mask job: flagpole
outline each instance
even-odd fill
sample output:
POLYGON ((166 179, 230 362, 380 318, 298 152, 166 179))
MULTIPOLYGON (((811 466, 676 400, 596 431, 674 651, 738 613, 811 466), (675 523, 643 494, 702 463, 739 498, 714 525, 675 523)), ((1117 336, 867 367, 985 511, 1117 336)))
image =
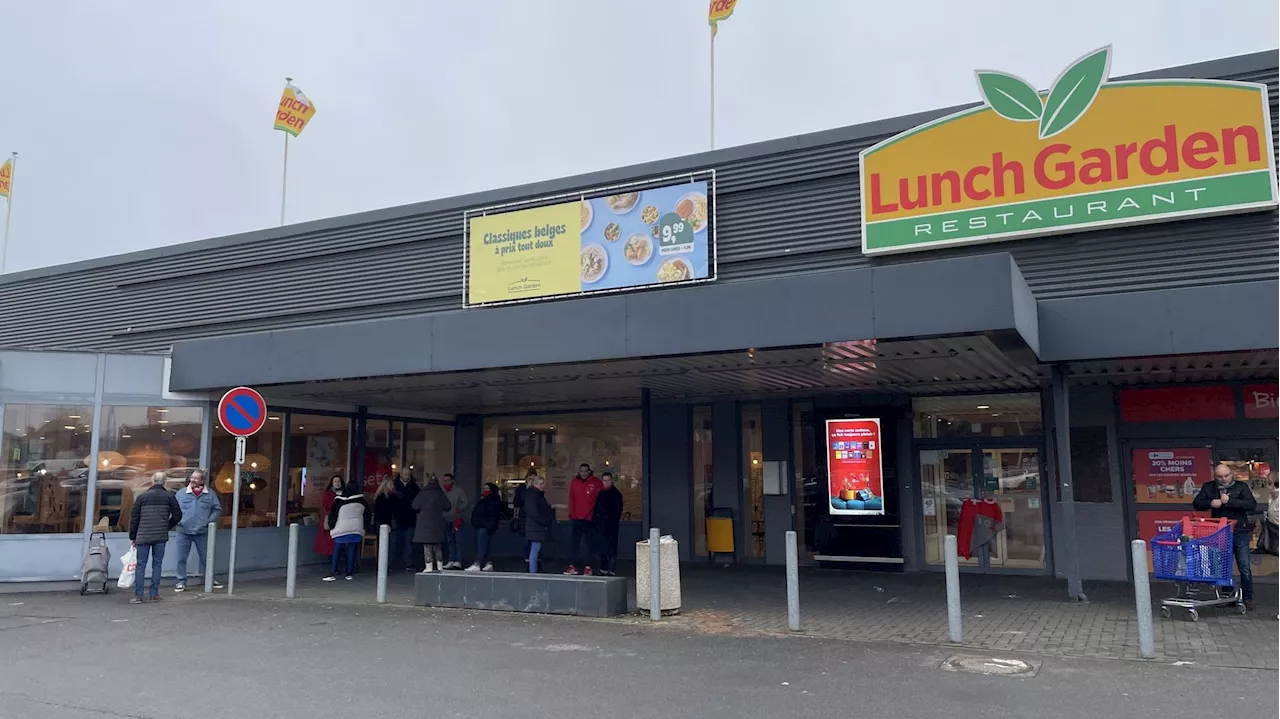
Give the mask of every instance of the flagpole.
POLYGON ((290 133, 284 131, 284 149, 282 179, 281 208, 280 213, 280 227, 285 224, 287 189, 288 154, 290 133))
POLYGON ((711 31, 710 54, 710 124, 709 128, 710 142, 711 149, 714 150, 716 145, 715 142, 715 49, 716 27, 712 24, 711 31))
MULTIPOLYGON (((281 208, 280 215, 280 226, 285 225, 287 191, 287 181, 288 159, 289 140, 290 132, 284 131, 284 149, 282 175, 281 208)), ((292 84, 292 77, 286 77, 286 87, 292 84)))
POLYGON ((10 223, 16 173, 16 166, 18 154, 15 150, 11 156, 9 187, 8 195, 6 198, 6 210, 4 228, 3 242, 0 242, 0 275, 5 272, 10 227, 10 223))

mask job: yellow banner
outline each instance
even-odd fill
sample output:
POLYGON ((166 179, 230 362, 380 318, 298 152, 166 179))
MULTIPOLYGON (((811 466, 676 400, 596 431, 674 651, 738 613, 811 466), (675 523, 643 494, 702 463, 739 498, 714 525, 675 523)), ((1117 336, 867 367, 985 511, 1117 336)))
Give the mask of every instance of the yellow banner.
POLYGON ((303 93, 300 89, 287 82, 278 107, 274 125, 274 129, 284 131, 296 137, 302 132, 314 115, 316 110, 315 106, 303 93))
POLYGON ((574 201, 555 205, 487 216, 473 216, 469 222, 468 304, 482 304, 574 293, 581 291, 583 203, 574 201))
POLYGON ((13 164, 11 159, 7 159, 0 167, 0 197, 10 198, 13 170, 13 164))
POLYGON ((713 36, 718 30, 718 23, 728 19, 732 14, 736 8, 737 0, 710 0, 708 15, 708 22, 711 27, 713 36))

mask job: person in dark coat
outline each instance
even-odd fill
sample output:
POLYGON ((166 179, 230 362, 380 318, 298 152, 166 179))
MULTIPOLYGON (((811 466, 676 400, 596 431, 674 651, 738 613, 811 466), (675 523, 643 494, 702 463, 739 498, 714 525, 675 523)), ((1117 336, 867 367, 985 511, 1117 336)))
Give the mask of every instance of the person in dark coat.
POLYGON ((503 507, 499 487, 493 483, 487 483, 481 491, 480 497, 471 514, 471 523, 476 532, 476 555, 473 564, 468 567, 466 571, 493 571, 493 566, 489 559, 489 550, 491 541, 502 519, 503 507))
POLYGON ((536 475, 531 477, 524 496, 525 502, 524 509, 525 537, 529 544, 528 564, 530 573, 539 573, 539 556, 543 543, 550 540, 555 517, 554 511, 545 497, 546 479, 536 475))
POLYGON ((416 496, 412 504, 416 517, 413 541, 424 546, 424 572, 435 572, 444 562, 441 546, 445 539, 446 524, 445 513, 450 510, 451 504, 436 479, 432 477, 416 496))
POLYGON ((144 602, 144 580, 149 557, 152 565, 149 597, 151 601, 160 601, 159 592, 163 559, 170 531, 178 525, 182 517, 182 512, 176 497, 165 488, 166 473, 158 471, 152 475, 150 488, 136 499, 131 509, 129 535, 132 546, 136 549, 135 597, 129 601, 132 605, 144 602))
POLYGON ((1250 552, 1250 540, 1253 528, 1250 516, 1257 508, 1256 499, 1247 483, 1237 480, 1231 467, 1220 462, 1214 469, 1215 479, 1203 485, 1193 501, 1194 509, 1202 511, 1209 510, 1212 518, 1225 518, 1233 521, 1233 553, 1239 574, 1243 603, 1248 611, 1256 610, 1250 552))
POLYGON ((376 533, 383 524, 388 525, 394 530, 397 525, 399 515, 400 495, 396 493, 393 480, 389 478, 381 482, 375 495, 371 530, 376 533))
POLYGON ((395 480, 395 489, 400 498, 398 523, 394 532, 393 545, 393 559, 402 563, 407 570, 416 571, 421 552, 416 549, 413 539, 416 522, 416 513, 412 505, 421 489, 409 468, 402 468, 395 480))
POLYGON ((600 556, 599 574, 613 577, 616 573, 619 528, 623 510, 623 496, 614 483, 613 475, 609 472, 604 472, 600 478, 604 486, 597 496, 592 519, 596 531, 597 551, 600 556))

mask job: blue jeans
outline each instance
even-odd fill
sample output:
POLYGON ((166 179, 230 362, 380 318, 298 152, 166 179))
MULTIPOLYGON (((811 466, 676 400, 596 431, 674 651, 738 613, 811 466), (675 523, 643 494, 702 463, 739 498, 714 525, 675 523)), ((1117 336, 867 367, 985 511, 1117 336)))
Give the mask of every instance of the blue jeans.
POLYGON ((187 564, 189 559, 191 547, 195 547, 199 563, 198 568, 200 573, 207 571, 207 544, 208 536, 207 532, 199 534, 187 534, 179 532, 174 535, 175 549, 178 555, 176 570, 176 586, 185 586, 187 582, 187 564))
POLYGON ((491 537, 490 529, 482 528, 476 528, 476 534, 477 538, 476 542, 477 546, 477 553, 475 559, 475 563, 482 566, 488 562, 491 537))
POLYGON ((361 547, 361 537, 356 537, 352 540, 344 541, 345 537, 335 541, 334 549, 331 559, 331 576, 336 576, 339 564, 339 558, 345 551, 346 557, 346 575, 352 575, 354 572, 356 559, 361 547))
POLYGON ((159 595, 162 566, 166 545, 165 541, 150 545, 144 544, 136 545, 137 561, 135 576, 135 597, 141 600, 144 596, 144 584, 148 558, 151 559, 152 570, 149 592, 149 597, 155 597, 159 595))
POLYGON ((539 567, 539 556, 542 545, 542 542, 536 541, 532 541, 530 545, 528 561, 529 567, 529 573, 538 573, 539 567))
POLYGON ((444 548, 447 559, 447 562, 456 562, 461 563, 462 559, 459 549, 458 538, 458 531, 454 529, 453 523, 449 523, 446 529, 445 536, 444 548))
POLYGON ((1240 583, 1244 600, 1252 600, 1254 592, 1251 565, 1251 550, 1250 541, 1252 536, 1252 532, 1235 532, 1233 536, 1233 552, 1236 564, 1240 577, 1240 583))

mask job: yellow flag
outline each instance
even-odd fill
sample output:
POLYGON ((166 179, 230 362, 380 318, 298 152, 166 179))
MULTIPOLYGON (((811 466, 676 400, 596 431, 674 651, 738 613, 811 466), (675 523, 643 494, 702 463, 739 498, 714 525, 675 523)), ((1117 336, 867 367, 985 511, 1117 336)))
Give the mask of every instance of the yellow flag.
POLYGON ((0 196, 6 198, 10 198, 11 188, 11 184, 13 173, 13 164, 12 159, 6 159, 0 167, 0 196))
POLYGON ((711 30, 713 36, 718 32, 718 23, 727 19, 732 15, 736 6, 737 0, 710 0, 709 6, 708 19, 711 30))
POLYGON ((296 137, 303 131, 315 113, 316 109, 313 103, 304 95, 302 91, 291 83, 287 82, 278 107, 274 125, 274 129, 284 131, 296 137))

